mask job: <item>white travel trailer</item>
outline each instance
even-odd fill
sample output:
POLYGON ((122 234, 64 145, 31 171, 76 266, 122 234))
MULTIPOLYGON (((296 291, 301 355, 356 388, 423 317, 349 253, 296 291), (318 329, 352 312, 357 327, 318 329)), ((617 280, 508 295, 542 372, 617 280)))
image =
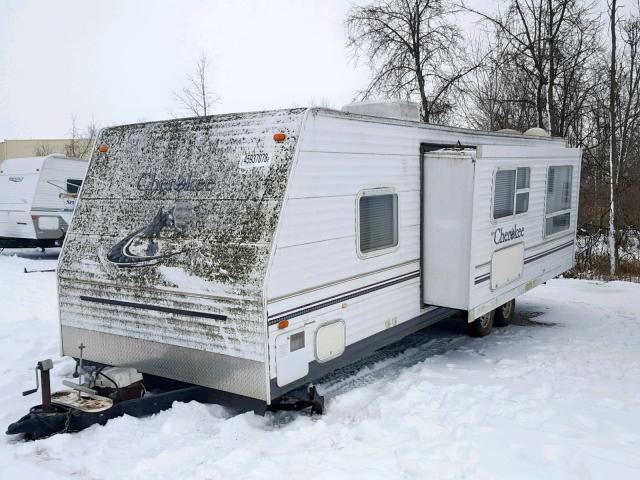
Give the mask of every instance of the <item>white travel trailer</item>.
POLYGON ((62 352, 75 357, 82 343, 85 360, 107 365, 134 367, 144 373, 204 386, 259 405, 268 405, 288 392, 389 343, 457 312, 463 312, 473 335, 486 335, 494 322, 503 325, 509 321, 515 297, 573 267, 580 172, 580 150, 567 147, 563 139, 507 133, 488 133, 429 125, 412 121, 314 108, 224 115, 113 127, 100 132, 70 231, 65 241, 58 271, 62 352))
POLYGON ((50 155, 40 157, 8 159, 0 163, 0 248, 43 247, 61 246, 72 217, 77 195, 86 172, 87 162, 62 155, 50 155))

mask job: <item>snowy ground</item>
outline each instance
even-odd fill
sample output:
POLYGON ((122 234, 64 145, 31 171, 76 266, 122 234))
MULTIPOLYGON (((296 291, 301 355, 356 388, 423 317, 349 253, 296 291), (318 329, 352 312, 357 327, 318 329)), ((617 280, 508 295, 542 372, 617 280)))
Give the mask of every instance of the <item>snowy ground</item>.
MULTIPOLYGON (((221 407, 196 404, 176 404, 171 410, 146 419, 120 418, 76 434, 59 435, 36 442, 17 442, 6 436, 0 440, 0 477, 8 479, 102 478, 197 479, 390 479, 504 478, 509 479, 640 479, 640 285, 620 282, 606 283, 572 280, 554 280, 522 297, 518 304, 518 324, 497 331, 482 340, 462 337, 458 323, 451 322, 427 330, 372 358, 352 375, 325 380, 320 388, 329 394, 327 415, 315 418, 300 415, 234 416, 221 407)), ((54 273, 23 273, 23 268, 53 268, 56 260, 9 256, 0 256, 0 421, 2 429, 26 412, 37 396, 23 398, 19 392, 33 387, 33 367, 36 361, 48 357, 56 359, 54 385, 71 372, 72 363, 59 357, 55 281, 54 273)))

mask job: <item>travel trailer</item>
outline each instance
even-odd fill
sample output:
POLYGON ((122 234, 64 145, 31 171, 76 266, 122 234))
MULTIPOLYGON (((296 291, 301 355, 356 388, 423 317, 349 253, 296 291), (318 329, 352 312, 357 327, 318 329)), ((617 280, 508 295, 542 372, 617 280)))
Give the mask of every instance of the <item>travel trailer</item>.
POLYGON ((96 365, 134 368, 144 374, 206 387, 259 410, 332 371, 424 327, 455 314, 463 316, 472 335, 485 336, 493 326, 509 323, 515 297, 573 267, 574 260, 581 154, 562 139, 543 136, 536 129, 528 134, 482 132, 424 124, 417 121, 316 108, 219 115, 113 127, 101 130, 60 259, 58 276, 62 353, 96 365))
POLYGON ((39 157, 8 159, 0 163, 0 248, 47 247, 61 246, 62 242, 71 222, 77 196, 86 172, 87 162, 62 155, 50 155, 39 157))

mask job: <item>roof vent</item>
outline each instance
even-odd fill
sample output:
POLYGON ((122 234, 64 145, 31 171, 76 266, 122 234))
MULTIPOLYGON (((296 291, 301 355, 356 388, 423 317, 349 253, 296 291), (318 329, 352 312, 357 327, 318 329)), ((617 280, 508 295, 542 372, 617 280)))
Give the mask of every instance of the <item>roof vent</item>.
POLYGON ((349 104, 342 107, 342 111, 350 113, 373 116, 406 120, 415 121, 420 121, 420 110, 417 103, 405 101, 366 101, 364 102, 358 102, 349 104))
POLYGON ((505 134, 515 134, 519 135, 520 133, 520 132, 514 129, 506 128, 495 131, 498 133, 505 134))
POLYGON ((525 131, 523 134, 528 136, 545 137, 549 137, 549 134, 543 129, 538 127, 534 127, 525 131))

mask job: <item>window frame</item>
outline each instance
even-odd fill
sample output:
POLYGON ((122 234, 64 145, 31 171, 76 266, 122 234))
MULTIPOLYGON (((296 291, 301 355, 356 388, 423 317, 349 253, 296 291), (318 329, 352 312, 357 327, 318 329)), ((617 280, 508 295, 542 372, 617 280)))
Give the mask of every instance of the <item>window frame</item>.
POLYGON ((71 195, 75 195, 76 197, 79 193, 83 183, 84 183, 84 179, 74 178, 67 178, 65 182, 65 187, 66 194, 71 195), (76 187, 76 192, 69 192, 69 186, 72 185, 76 187), (80 182, 78 185, 77 184, 71 182, 80 182))
POLYGON ((529 201, 531 196, 531 187, 532 169, 530 165, 519 165, 515 166, 503 167, 499 166, 493 170, 493 186, 491 196, 490 217, 493 224, 506 219, 512 219, 519 216, 527 214, 529 211, 529 202, 527 204, 527 210, 516 214, 517 200, 518 194, 525 193, 529 193, 529 201), (511 170, 515 171, 514 183, 513 206, 513 214, 495 218, 495 197, 497 184, 496 182, 498 171, 511 171, 511 170), (517 170, 524 168, 529 169, 529 186, 526 188, 517 189, 518 181, 518 175, 517 170))
POLYGON ((568 233, 572 232, 572 222, 573 220, 572 215, 573 193, 574 186, 573 173, 574 165, 570 164, 556 164, 552 165, 547 165, 544 195, 544 219, 542 229, 543 227, 543 238, 546 239, 558 237, 565 235, 568 233), (570 167, 570 177, 569 208, 550 213, 547 213, 549 174, 551 168, 556 168, 559 167, 570 167), (564 214, 569 213, 569 224, 567 228, 551 234, 547 234, 547 219, 557 216, 566 215, 564 214))
POLYGON ((375 188, 367 188, 360 191, 356 197, 355 204, 355 221, 356 233, 355 238, 357 256, 361 259, 366 259, 395 252, 400 247, 400 230, 399 197, 397 191, 392 187, 379 187, 375 188), (369 196, 381 196, 384 195, 392 195, 394 198, 394 213, 395 241, 394 245, 365 252, 361 252, 360 237, 360 201, 362 197, 369 196))

